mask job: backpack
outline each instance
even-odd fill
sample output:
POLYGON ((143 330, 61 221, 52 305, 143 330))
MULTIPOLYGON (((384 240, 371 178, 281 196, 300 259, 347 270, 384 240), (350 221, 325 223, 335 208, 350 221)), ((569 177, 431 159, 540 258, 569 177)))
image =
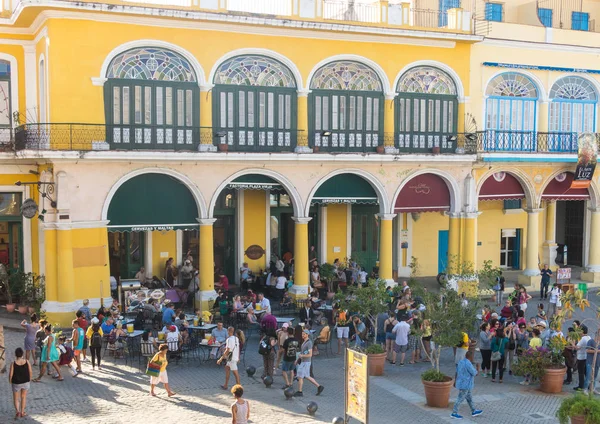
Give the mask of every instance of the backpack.
POLYGON ((90 342, 90 347, 95 347, 95 348, 103 346, 102 345, 102 337, 99 332, 93 332, 90 342))
POLYGON ((74 357, 74 352, 71 347, 67 346, 65 346, 65 353, 68 363, 70 363, 74 357))
POLYGON ((271 346, 269 342, 269 337, 265 337, 260 341, 259 346, 258 353, 261 355, 265 355, 269 354, 271 350, 271 346))
POLYGON ((296 340, 292 340, 288 345, 286 352, 286 357, 288 358, 292 358, 295 360, 296 358, 299 346, 297 341, 296 340))

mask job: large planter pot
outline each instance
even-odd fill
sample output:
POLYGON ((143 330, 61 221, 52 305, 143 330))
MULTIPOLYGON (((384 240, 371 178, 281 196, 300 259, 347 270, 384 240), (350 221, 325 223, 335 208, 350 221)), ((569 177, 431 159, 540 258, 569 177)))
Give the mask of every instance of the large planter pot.
POLYGON ((576 415, 578 416, 574 416, 570 417, 571 424, 586 424, 586 417, 583 415, 576 415))
POLYGON ((386 357, 386 352, 379 354, 368 354, 368 368, 370 376, 381 376, 384 374, 384 370, 386 357))
POLYGON ((218 150, 221 152, 228 152, 228 144, 224 143, 220 143, 222 144, 218 144, 218 150))
POLYGON ((11 313, 15 311, 16 305, 15 303, 10 303, 12 304, 6 304, 6 308, 7 312, 11 313))
POLYGON ((566 368, 557 369, 551 368, 545 369, 545 374, 541 379, 540 390, 546 393, 558 393, 562 392, 564 377, 566 372, 566 368))
POLYGON ((450 393, 453 386, 453 379, 450 377, 446 377, 447 380, 443 382, 438 382, 422 381, 424 388, 426 400, 427 405, 431 407, 446 408, 448 407, 450 393))
POLYGON ((28 307, 25 305, 21 305, 17 307, 19 312, 20 313, 24 315, 28 313, 28 307))

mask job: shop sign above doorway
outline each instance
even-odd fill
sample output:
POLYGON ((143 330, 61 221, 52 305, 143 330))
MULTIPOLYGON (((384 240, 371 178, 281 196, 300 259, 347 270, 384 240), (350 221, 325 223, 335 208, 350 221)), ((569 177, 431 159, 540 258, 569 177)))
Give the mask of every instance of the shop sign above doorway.
POLYGON ((33 199, 29 198, 22 203, 21 208, 21 214, 26 218, 30 219, 34 217, 38 211, 38 205, 33 199))
POLYGON ((378 205, 378 198, 377 194, 369 182, 357 175, 353 174, 341 174, 332 177, 323 183, 317 190, 310 204, 367 204, 378 205))
POLYGON ((286 193, 285 189, 275 180, 267 176, 255 174, 250 174, 248 175, 240 176, 228 184, 228 188, 240 190, 268 190, 274 192, 279 192, 286 193))
POLYGON ((396 201, 395 208, 395 212, 400 213, 434 212, 449 211, 451 200, 450 193, 444 180, 438 175, 428 173, 414 177, 404 185, 396 201))

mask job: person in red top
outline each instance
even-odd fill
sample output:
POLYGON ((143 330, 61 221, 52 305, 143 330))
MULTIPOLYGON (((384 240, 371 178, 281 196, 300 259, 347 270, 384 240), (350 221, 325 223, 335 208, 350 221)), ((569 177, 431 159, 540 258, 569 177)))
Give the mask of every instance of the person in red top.
POLYGON ((505 306, 501 309, 500 316, 504 319, 506 323, 509 323, 513 321, 514 308, 510 299, 505 302, 505 306))
POLYGON ((271 337, 276 337, 277 324, 277 320, 275 316, 268 312, 267 311, 261 320, 261 328, 263 333, 271 337))
MULTIPOLYGON (((79 327, 83 329, 84 333, 86 333, 89 325, 82 311, 80 309, 76 314, 77 319, 79 326, 79 327)), ((86 350, 87 352, 88 343, 88 339, 84 337, 83 347, 81 351, 83 356, 83 360, 87 362, 86 350)))
POLYGON ((222 290, 225 292, 229 290, 229 281, 223 270, 221 269, 219 273, 219 283, 214 285, 218 288, 222 290))

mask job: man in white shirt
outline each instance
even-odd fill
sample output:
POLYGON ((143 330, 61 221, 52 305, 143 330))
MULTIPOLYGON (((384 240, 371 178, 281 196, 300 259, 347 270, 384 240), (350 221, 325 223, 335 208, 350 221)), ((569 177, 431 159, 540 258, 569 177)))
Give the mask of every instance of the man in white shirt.
POLYGON ((560 296, 562 293, 562 291, 559 286, 555 283, 554 284, 552 289, 550 292, 549 302, 547 314, 547 318, 549 319, 555 314, 556 314, 557 305, 559 305, 560 300, 560 296))
POLYGON ((408 337, 410 330, 410 325, 406 322, 407 318, 406 316, 402 316, 397 324, 393 327, 392 332, 396 337, 392 357, 392 364, 396 364, 396 357, 398 353, 401 353, 400 366, 404 366, 405 355, 408 349, 408 337))
POLYGON ((410 288, 407 283, 407 281, 403 281, 402 284, 402 292, 405 293, 407 289, 408 291, 410 288))
POLYGON ((363 269, 361 269, 358 274, 359 279, 359 283, 364 286, 366 285, 367 281, 367 277, 368 273, 363 269))
POLYGON ((230 376, 230 370, 234 375, 236 380, 236 384, 240 385, 240 379, 238 370, 238 366, 240 351, 239 339, 234 335, 234 328, 229 326, 228 331, 228 337, 226 341, 226 348, 222 356, 217 362, 219 364, 224 360, 226 360, 225 373, 225 384, 221 387, 225 390, 227 390, 230 376), (231 358, 228 357, 231 352, 231 358))
POLYGON ((271 314, 271 310, 270 301, 266 298, 265 298, 263 293, 258 293, 257 296, 257 304, 260 304, 261 308, 261 310, 264 310, 271 314))
POLYGON ((580 327, 583 334, 582 338, 580 340, 577 344, 577 366, 579 381, 578 387, 574 388, 574 390, 579 391, 588 390, 584 387, 585 381, 585 377, 587 369, 587 344, 591 338, 588 334, 588 330, 587 326, 583 325, 580 327))

